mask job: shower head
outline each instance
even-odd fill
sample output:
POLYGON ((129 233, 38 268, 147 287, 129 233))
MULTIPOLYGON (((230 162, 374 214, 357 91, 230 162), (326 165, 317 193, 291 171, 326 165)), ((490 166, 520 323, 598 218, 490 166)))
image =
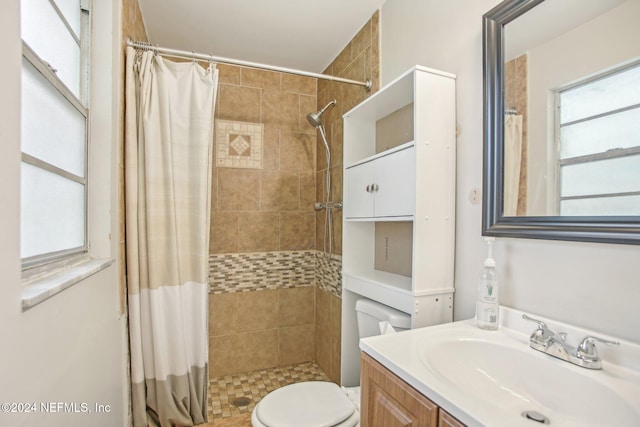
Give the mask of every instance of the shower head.
POLYGON ((326 110, 330 107, 336 104, 336 100, 334 99, 324 106, 321 110, 316 113, 308 113, 307 115, 307 119, 310 124, 315 127, 319 127, 322 123, 321 119, 326 110))

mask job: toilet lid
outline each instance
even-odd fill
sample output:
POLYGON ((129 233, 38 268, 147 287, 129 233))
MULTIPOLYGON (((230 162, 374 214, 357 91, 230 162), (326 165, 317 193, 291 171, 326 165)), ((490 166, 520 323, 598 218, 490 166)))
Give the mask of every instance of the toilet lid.
POLYGON ((318 381, 312 381, 293 384, 280 388, 270 393, 262 399, 256 409, 258 419, 267 426, 288 427, 297 427, 311 425, 315 427, 327 427, 334 426, 343 421, 353 414, 355 407, 354 403, 347 397, 335 383, 318 381))

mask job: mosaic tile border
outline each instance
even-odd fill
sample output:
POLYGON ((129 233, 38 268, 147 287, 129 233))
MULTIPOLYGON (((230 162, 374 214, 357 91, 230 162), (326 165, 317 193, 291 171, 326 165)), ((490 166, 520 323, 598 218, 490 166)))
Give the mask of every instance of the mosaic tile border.
POLYGON ((262 157, 263 145, 264 125, 259 123, 252 123, 231 121, 216 119, 216 167, 223 167, 241 168, 258 169, 262 169, 262 157))
POLYGON ((329 292, 337 297, 341 298, 342 284, 342 279, 341 273, 342 267, 342 256, 334 255, 329 256, 320 251, 315 251, 315 268, 316 286, 320 289, 329 292))
POLYGON ((316 250, 307 251, 287 251, 252 253, 211 254, 209 258, 209 292, 215 294, 255 291, 257 290, 316 286, 341 298, 341 290, 342 286, 341 277, 342 261, 340 256, 334 255, 329 257, 316 250))

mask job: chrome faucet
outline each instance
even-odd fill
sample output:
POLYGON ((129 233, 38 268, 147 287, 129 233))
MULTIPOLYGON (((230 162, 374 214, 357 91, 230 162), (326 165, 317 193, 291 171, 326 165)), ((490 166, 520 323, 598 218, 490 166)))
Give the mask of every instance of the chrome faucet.
POLYGON ((534 349, 579 366, 590 369, 602 369, 601 359, 598 354, 595 342, 596 341, 612 345, 619 345, 619 342, 604 339, 592 336, 588 336, 583 339, 580 345, 574 348, 566 342, 567 333, 562 332, 556 333, 549 329, 543 321, 522 314, 523 319, 537 323, 538 327, 530 336, 530 347, 534 349))

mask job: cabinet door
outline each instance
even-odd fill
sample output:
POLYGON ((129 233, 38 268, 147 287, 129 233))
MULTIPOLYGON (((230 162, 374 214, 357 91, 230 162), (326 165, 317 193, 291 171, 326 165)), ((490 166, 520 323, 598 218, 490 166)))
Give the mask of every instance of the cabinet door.
POLYGON ((439 420, 438 427, 465 427, 465 425, 463 424, 458 420, 447 412, 441 409, 440 408, 439 415, 439 420))
POLYGON ((361 375, 361 416, 360 423, 361 427, 396 427, 409 426, 436 427, 438 422, 438 407, 433 403, 369 356, 362 352, 361 375))
POLYGON ((369 190, 374 183, 374 175, 375 161, 372 161, 347 168, 345 171, 344 183, 345 187, 344 204, 344 212, 345 218, 366 218, 374 216, 374 192, 369 190))
POLYGON ((375 177, 375 217, 403 216, 410 216, 415 214, 415 147, 411 147, 388 155, 376 160, 375 177))

